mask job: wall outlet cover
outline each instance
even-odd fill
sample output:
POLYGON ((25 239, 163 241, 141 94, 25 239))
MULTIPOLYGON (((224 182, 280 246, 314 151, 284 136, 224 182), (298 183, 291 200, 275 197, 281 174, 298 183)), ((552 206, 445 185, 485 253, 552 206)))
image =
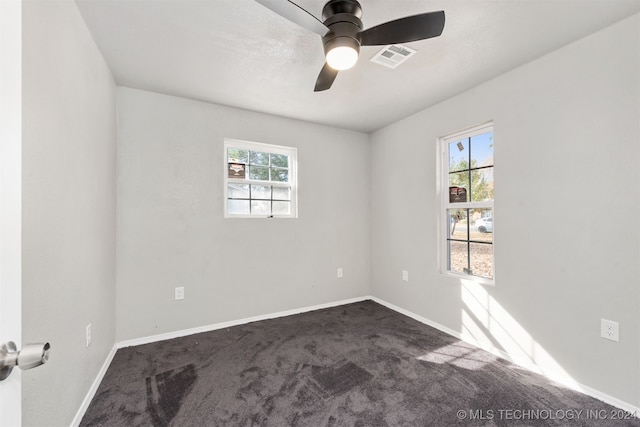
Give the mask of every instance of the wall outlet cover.
POLYGON ((184 287, 176 287, 175 290, 174 296, 175 300, 183 300, 184 298, 184 287))
POLYGON ((619 323, 617 322, 605 319, 601 319, 601 337, 612 341, 619 342, 619 323))

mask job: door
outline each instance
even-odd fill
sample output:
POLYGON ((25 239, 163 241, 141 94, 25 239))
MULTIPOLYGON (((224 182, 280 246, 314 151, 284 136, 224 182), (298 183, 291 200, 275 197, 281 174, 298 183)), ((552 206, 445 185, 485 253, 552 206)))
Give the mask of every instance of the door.
MULTIPOLYGON (((22 105, 21 101, 22 43, 22 0, 0 0, 0 345, 8 341, 13 341, 21 348, 21 201, 22 105)), ((13 369, 12 375, 0 383, 0 424, 13 427, 21 425, 21 382, 20 369, 13 369)))

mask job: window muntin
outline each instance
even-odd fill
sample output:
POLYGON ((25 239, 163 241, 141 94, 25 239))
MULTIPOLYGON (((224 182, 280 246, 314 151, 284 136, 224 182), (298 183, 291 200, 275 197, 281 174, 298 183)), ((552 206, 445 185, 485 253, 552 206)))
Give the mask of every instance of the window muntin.
POLYGON ((296 179, 297 153, 295 148, 235 140, 225 140, 225 176, 224 180, 225 194, 225 217, 278 217, 293 218, 297 217, 296 179))
POLYGON ((443 271, 450 274, 473 276, 482 281, 493 283, 494 277, 493 247, 494 187, 493 128, 491 123, 441 139, 443 158, 442 166, 443 176, 442 182, 444 228, 443 233, 443 271))

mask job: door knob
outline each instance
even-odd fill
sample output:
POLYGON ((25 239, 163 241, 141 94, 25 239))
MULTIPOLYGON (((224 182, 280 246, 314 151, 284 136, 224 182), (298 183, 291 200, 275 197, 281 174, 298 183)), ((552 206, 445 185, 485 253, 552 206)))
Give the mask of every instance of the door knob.
POLYGON ((49 358, 50 348, 50 344, 46 343, 28 344, 23 347, 22 350, 18 351, 14 342, 10 341, 0 346, 0 381, 6 379, 10 374, 13 368, 17 366, 22 370, 31 369, 47 362, 49 358))

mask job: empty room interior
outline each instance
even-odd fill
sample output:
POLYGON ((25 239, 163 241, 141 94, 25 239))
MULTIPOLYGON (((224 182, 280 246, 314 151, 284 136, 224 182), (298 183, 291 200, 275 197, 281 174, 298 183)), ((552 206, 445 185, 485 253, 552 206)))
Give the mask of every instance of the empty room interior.
POLYGON ((3 236, 13 236, 14 257, 7 258, 9 237, 3 237, 3 317, 18 319, 20 334, 1 341, 51 344, 42 366, 12 374, 0 386, 18 390, 8 426, 157 425, 640 425, 640 1, 381 0, 9 0, 1 2, 3 117, 12 111, 19 133, 2 128, 3 166, 19 165, 11 188, 19 192, 12 224, 3 221, 3 236), (11 307, 6 273, 13 270, 19 278, 11 307), (334 60, 348 58, 353 63, 334 65, 334 60))

